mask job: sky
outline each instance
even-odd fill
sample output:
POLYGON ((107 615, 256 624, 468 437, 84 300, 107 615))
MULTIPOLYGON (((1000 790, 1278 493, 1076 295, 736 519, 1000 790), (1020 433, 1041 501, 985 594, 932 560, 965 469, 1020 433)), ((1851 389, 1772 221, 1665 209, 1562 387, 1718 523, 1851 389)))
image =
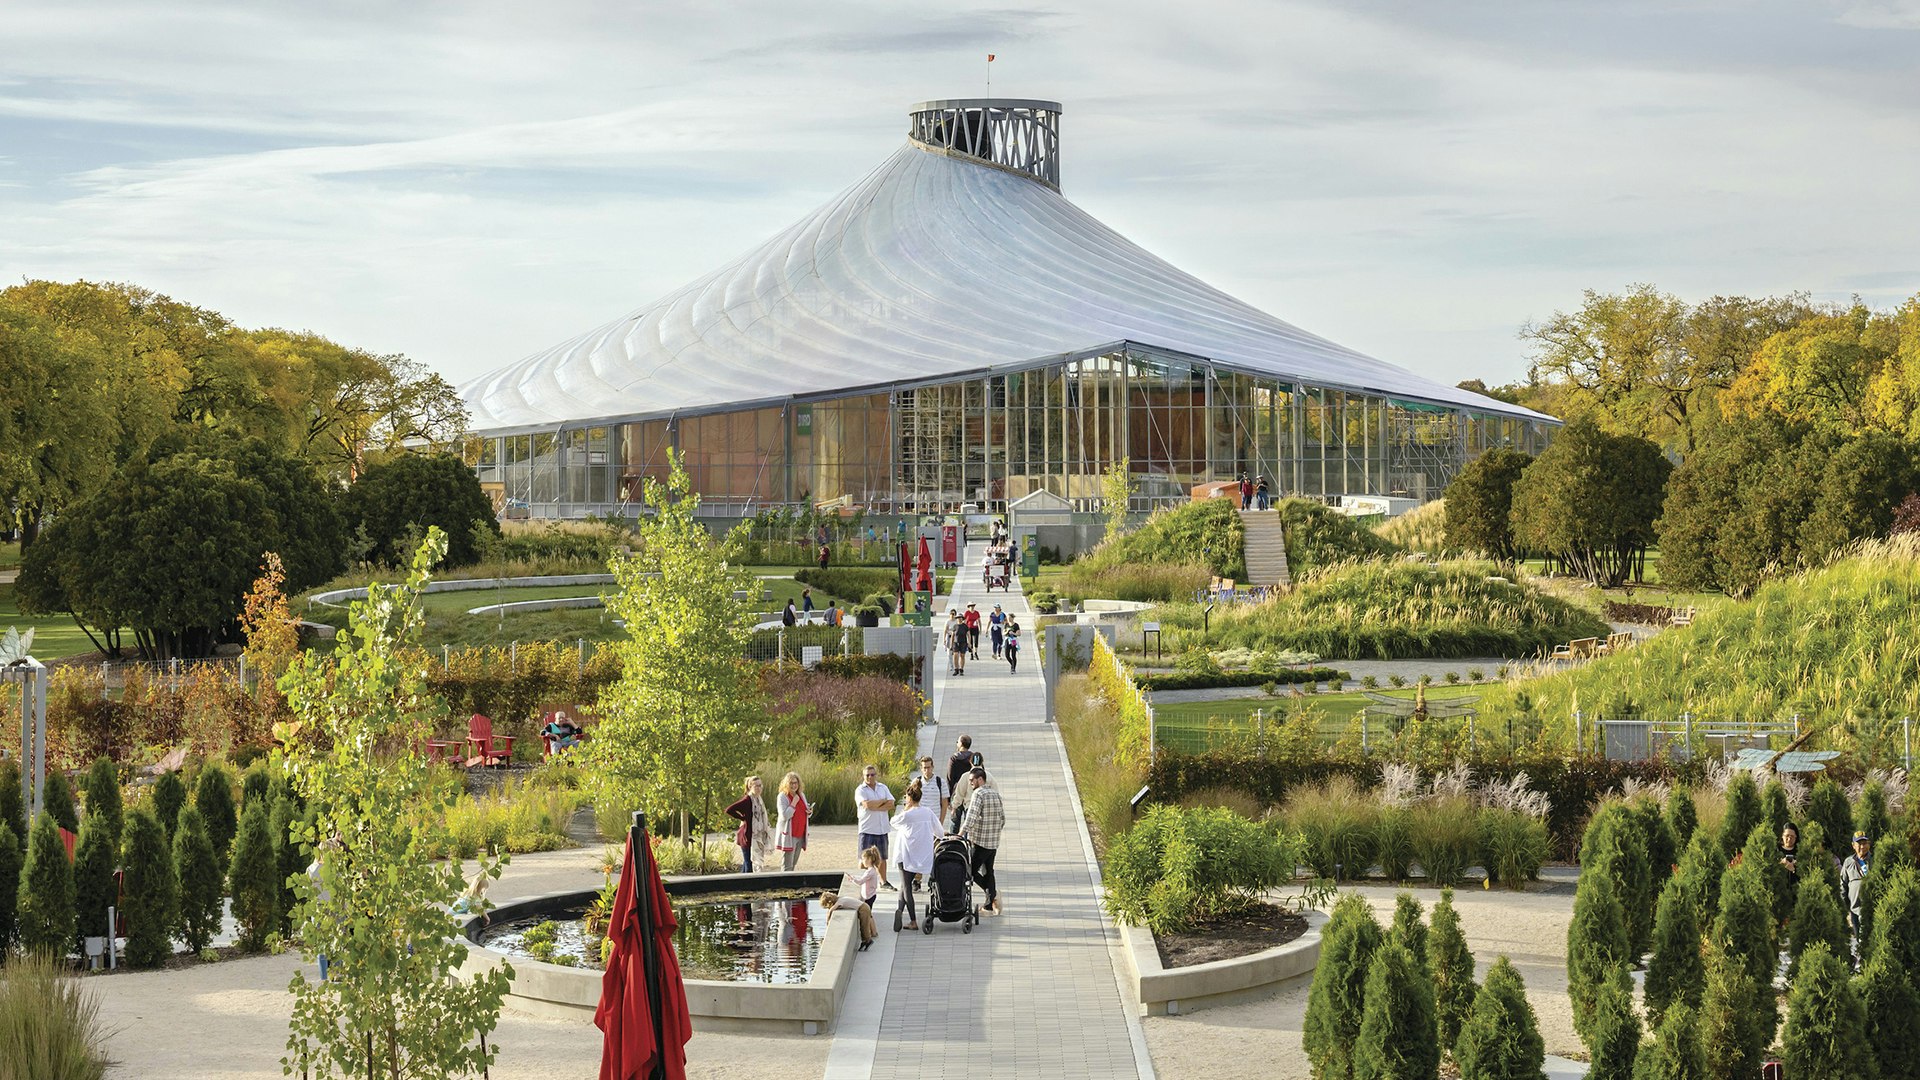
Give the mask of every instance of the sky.
POLYGON ((1920 0, 1755 0, 1751 2, 1360 0, 1344 3, 1106 0, 1020 9, 953 2, 621 2, 97 3, 7 4, 0 41, 0 279, 126 280, 223 313, 241 325, 307 329, 378 353, 405 353, 462 382, 625 314, 739 255, 860 179, 905 140, 907 106, 922 99, 984 95, 990 52, 993 94, 1062 101, 1062 189, 1079 206, 1175 265, 1294 324, 1435 379, 1509 381, 1526 373, 1522 325, 1580 305, 1581 293, 1649 282, 1686 298, 1791 292, 1889 307, 1920 291, 1920 0))

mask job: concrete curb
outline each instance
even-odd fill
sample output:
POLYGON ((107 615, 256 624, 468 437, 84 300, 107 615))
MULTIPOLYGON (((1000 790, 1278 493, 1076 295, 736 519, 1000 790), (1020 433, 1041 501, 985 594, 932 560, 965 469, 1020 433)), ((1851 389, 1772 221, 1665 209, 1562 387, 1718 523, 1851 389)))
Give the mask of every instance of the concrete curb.
POLYGON ((1171 969, 1162 966, 1152 933, 1144 927, 1122 926, 1129 974, 1142 1015, 1179 1015, 1205 1008, 1237 1003, 1267 994, 1283 982, 1312 973, 1320 956, 1322 929, 1328 918, 1323 912, 1307 911, 1308 930, 1294 941, 1242 957, 1171 969))
MULTIPOLYGON (((504 588, 611 584, 616 580, 612 574, 580 574, 518 577, 514 578, 450 579, 430 581, 423 590, 427 593, 450 592, 504 588)), ((329 607, 342 607, 346 601, 366 599, 367 587, 358 587, 313 594, 308 601, 329 607)))

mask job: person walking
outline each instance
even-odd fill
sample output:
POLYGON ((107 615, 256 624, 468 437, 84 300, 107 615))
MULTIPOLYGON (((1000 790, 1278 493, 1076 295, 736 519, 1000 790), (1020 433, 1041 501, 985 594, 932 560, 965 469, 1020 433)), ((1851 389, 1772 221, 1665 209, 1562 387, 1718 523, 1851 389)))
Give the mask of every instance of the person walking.
POLYGON ((1251 504, 1253 486, 1247 474, 1242 472, 1238 480, 1238 489, 1240 497, 1242 510, 1248 509, 1251 504))
POLYGON ((863 782, 855 788, 854 799, 857 809, 858 833, 856 844, 856 856, 870 847, 878 847, 883 862, 888 853, 889 814, 895 809, 896 802, 890 789, 878 779, 877 765, 867 764, 863 770, 863 782))
POLYGON ((920 770, 909 782, 919 782, 923 790, 923 799, 942 821, 946 820, 950 811, 952 789, 945 775, 936 772, 934 759, 930 756, 924 756, 919 760, 920 770))
POLYGON ((776 845, 782 854, 783 869, 790 872, 795 869, 801 853, 807 846, 808 803, 804 797, 802 781, 798 773, 789 771, 783 779, 777 799, 778 821, 776 832, 776 845))
POLYGON ((981 633, 981 616, 975 603, 968 603, 963 618, 967 631, 967 651, 971 659, 978 659, 978 644, 981 633))
POLYGON ((1267 481, 1263 475, 1256 482, 1254 492, 1254 500, 1255 508, 1263 511, 1269 508, 1269 493, 1267 481))
POLYGON ((1872 839, 1863 831, 1856 831, 1852 840, 1853 853, 1843 861, 1840 870, 1840 878, 1845 904, 1855 966, 1858 967, 1861 944, 1860 937, 1862 925, 1862 899, 1872 860, 1872 839))
POLYGON ((967 629, 958 609, 950 608, 948 621, 944 630, 944 637, 950 660, 950 676, 963 676, 968 652, 967 629))
POLYGON ((825 571, 829 569, 831 557, 830 547, 827 543, 823 542, 818 545, 817 560, 818 567, 821 571, 825 571))
POLYGON ((993 658, 1001 658, 1007 616, 1004 612, 1001 605, 996 604, 988 617, 990 644, 993 658))
MULTIPOLYGON (((906 792, 908 806, 893 818, 893 829, 897 842, 897 863, 904 878, 900 892, 900 907, 904 909, 907 921, 905 930, 919 930, 919 923, 914 894, 918 884, 931 870, 935 843, 940 832, 940 823, 931 810, 922 805, 923 788, 917 783, 909 785, 906 792)), ((896 929, 900 928, 899 914, 896 910, 896 929)))
POLYGON ((967 734, 960 734, 957 739, 955 752, 950 756, 946 778, 948 792, 955 797, 960 790, 960 781, 979 761, 979 756, 973 751, 971 737, 967 734))
POLYGON ((972 789, 967 817, 958 834, 972 844, 970 865, 972 880, 986 891, 987 902, 982 913, 998 915, 1003 913, 997 887, 994 866, 1005 823, 1004 803, 998 790, 988 785, 986 769, 977 766, 970 772, 968 781, 972 789))
POLYGON ((724 810, 728 816, 740 822, 735 838, 736 844, 741 849, 741 873, 753 873, 756 865, 765 867, 765 854, 772 842, 772 833, 762 795, 762 781, 758 775, 749 775, 743 781, 743 796, 724 810))
POLYGON ((797 622, 795 603, 790 599, 786 604, 783 612, 782 619, 783 625, 790 628, 795 626, 797 622))
POLYGON ((1004 655, 1009 665, 1010 671, 1017 671, 1017 663, 1020 646, 1020 628, 1016 619, 1010 619, 1003 648, 1004 655))

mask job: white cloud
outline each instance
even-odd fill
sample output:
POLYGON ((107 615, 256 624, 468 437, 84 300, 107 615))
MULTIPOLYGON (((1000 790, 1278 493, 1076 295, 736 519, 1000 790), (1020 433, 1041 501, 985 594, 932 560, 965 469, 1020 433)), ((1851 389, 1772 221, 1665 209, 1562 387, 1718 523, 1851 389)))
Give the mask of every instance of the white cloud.
MULTIPOLYGON (((1845 39, 1787 64, 1804 16, 1752 14, 1721 47, 1709 7, 1622 6, 1617 20, 1572 7, 1562 34, 1539 11, 1479 5, 1156 5, 1139 0, 1045 12, 861 3, 824 8, 759 0, 740 7, 419 3, 402 7, 195 5, 188 16, 149 5, 59 7, 11 15, 0 62, 0 276, 133 280, 218 309, 247 325, 296 325, 470 376, 600 323, 718 265, 857 179, 900 143, 911 101, 980 91, 985 52, 997 52, 994 92, 1064 101, 1064 188, 1082 206, 1181 266, 1298 324, 1438 377, 1513 377, 1525 368, 1514 329, 1597 288, 1646 279, 1687 294, 1845 289, 1866 279, 1899 296, 1920 219, 1906 189, 1920 169, 1920 121, 1874 81, 1895 69, 1829 58, 1845 39), (43 167, 77 147, 92 155, 46 180, 43 167), (1637 33, 1659 38, 1663 61, 1622 45, 1637 33)), ((1825 33, 1868 35, 1843 27, 1867 7, 1832 12, 1825 33)))

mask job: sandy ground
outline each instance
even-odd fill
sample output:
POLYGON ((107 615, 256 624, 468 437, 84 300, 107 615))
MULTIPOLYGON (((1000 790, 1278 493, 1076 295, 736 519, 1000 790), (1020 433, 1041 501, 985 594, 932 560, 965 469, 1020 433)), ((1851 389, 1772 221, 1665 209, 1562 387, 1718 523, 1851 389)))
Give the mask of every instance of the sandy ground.
MULTIPOLYGON (((1310 1074, 1300 1038, 1310 980, 1304 977, 1292 981, 1277 994, 1255 1002, 1197 1012, 1187 1016, 1146 1018, 1143 1025, 1153 1061, 1161 1080, 1260 1078, 1264 1080, 1307 1080, 1310 1074)), ((1522 975, 1549 1054, 1583 1050, 1572 1028, 1565 972, 1565 941, 1573 904, 1572 883, 1548 882, 1527 893, 1457 889, 1454 902, 1477 963, 1477 978, 1501 955, 1506 955, 1522 975)), ((1397 889, 1386 887, 1353 888, 1372 903, 1383 925, 1390 922, 1397 889)), ((1438 889, 1415 888, 1410 891, 1429 909, 1439 898, 1438 889)))
MULTIPOLYGON (((159 1080, 280 1080, 291 1004, 287 983, 302 963, 296 954, 225 961, 177 971, 115 974, 86 979, 85 986, 99 997, 102 1027, 109 1032, 110 1076, 159 1080)), ((598 1076, 600 1034, 590 1023, 547 1020, 506 1009, 491 1041, 500 1047, 494 1080, 539 1080, 598 1076)), ((697 1033, 689 1045, 689 1074, 697 1078, 822 1075, 831 1037, 697 1033)), ((491 894, 495 902, 565 889, 598 887, 600 846, 516 857, 491 894)), ((817 827, 799 868, 805 870, 837 869, 852 864, 853 827, 817 827)), ((318 972, 307 964, 309 978, 318 972)))

